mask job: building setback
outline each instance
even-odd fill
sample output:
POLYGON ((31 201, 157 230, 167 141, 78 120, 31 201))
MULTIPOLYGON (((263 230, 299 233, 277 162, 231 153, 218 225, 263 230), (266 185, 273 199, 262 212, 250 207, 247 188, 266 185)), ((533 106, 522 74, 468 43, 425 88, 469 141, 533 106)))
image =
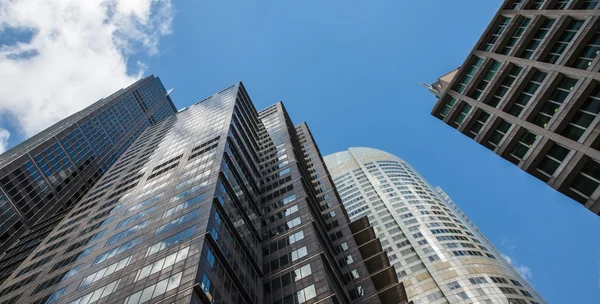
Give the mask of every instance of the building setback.
POLYGON ((408 297, 416 303, 452 303, 535 304, 546 303, 540 296, 501 255, 440 188, 435 189, 406 162, 386 152, 370 148, 350 148, 349 150, 328 155, 324 159, 351 220, 368 216, 384 249, 388 253, 390 262, 394 265, 399 279, 404 283, 408 297))
POLYGON ((115 93, 68 117, 6 152, 0 156, 0 260, 0 283, 2 283, 12 271, 43 239, 60 219, 88 192, 95 183, 122 154, 143 130, 165 117, 173 115, 176 110, 160 80, 153 76, 149 76, 115 93), (8 247, 16 243, 7 253, 8 247))
POLYGON ((581 0, 506 0, 461 67, 454 73, 450 73, 428 88, 439 98, 432 111, 432 115, 564 194, 580 203, 596 214, 600 214, 600 119, 600 63, 600 18, 599 1, 581 0))
POLYGON ((12 271, 0 287, 0 303, 75 303, 79 304, 100 303, 277 303, 407 303, 406 293, 366 217, 350 223, 307 125, 293 125, 282 103, 278 103, 260 112, 256 111, 242 84, 238 83, 158 122, 141 133, 87 194, 58 218, 38 223, 50 231, 12 271))

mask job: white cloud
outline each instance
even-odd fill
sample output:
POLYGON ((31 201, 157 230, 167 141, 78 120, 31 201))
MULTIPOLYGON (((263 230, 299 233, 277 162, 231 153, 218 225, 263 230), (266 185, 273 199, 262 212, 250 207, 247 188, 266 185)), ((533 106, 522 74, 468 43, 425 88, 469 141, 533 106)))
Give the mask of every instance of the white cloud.
POLYGON ((533 276, 531 269, 527 266, 525 265, 519 264, 515 261, 509 256, 504 254, 502 254, 502 256, 508 263, 514 267, 521 276, 527 280, 530 280, 533 276))
POLYGON ((518 265, 520 266, 515 266, 516 270, 526 279, 528 280, 532 278, 532 272, 530 268, 524 265, 518 265))
POLYGON ((7 140, 8 140, 10 136, 10 132, 8 130, 0 128, 0 154, 6 151, 7 144, 7 140))
POLYGON ((506 248, 510 251, 513 251, 518 247, 510 241, 507 236, 503 236, 501 240, 501 246, 505 247, 506 248))
POLYGON ((127 60, 135 53, 158 54, 159 37, 170 34, 174 11, 170 0, 61 0, 51 1, 25 0, 13 1, 9 0, 0 2, 0 89, 0 115, 9 115, 16 120, 18 126, 26 136, 31 136, 63 118, 139 79, 146 70, 143 62, 135 63, 136 71, 127 70, 127 60), (35 33, 30 41, 22 41, 8 45, 2 45, 2 36, 15 31, 27 30, 35 33))

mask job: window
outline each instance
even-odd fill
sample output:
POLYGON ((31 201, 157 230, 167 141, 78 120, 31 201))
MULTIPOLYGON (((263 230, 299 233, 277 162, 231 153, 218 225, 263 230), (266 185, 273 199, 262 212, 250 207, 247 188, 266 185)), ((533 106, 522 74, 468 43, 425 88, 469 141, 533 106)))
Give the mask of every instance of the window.
POLYGON ((360 285, 357 286, 349 291, 350 297, 353 300, 357 299, 363 296, 364 296, 365 292, 363 287, 360 285))
MULTIPOLYGON (((454 119, 453 124, 456 128, 460 127, 460 126, 472 108, 472 106, 464 102, 461 102, 457 111, 458 113, 454 119)), ((406 193, 410 195, 410 192, 406 193)))
POLYGON ((481 284, 488 283, 486 279, 483 277, 476 277, 472 278, 469 278, 469 281, 473 284, 481 284))
POLYGON ((574 88, 577 83, 577 79, 570 78, 565 76, 564 78, 554 89, 552 93, 546 102, 542 106, 537 115, 532 122, 541 127, 546 128, 548 127, 548 124, 551 119, 558 110, 563 102, 565 101, 574 88))
POLYGON ((284 274, 270 281, 265 284, 265 289, 268 293, 275 291, 279 289, 287 286, 293 282, 298 281, 302 279, 307 277, 312 274, 312 272, 310 264, 308 264, 290 272, 284 274))
MULTIPOLYGON (((66 288, 67 287, 64 287, 50 294, 35 302, 33 303, 40 304, 48 304, 55 303, 62 295, 65 292, 66 288)), ((8 304, 12 303, 10 301, 6 303, 8 304)))
POLYGON ((71 302, 72 303, 82 304, 86 304, 93 303, 112 294, 117 288, 121 280, 119 279, 97 289, 71 302))
POLYGON ((483 102, 489 105, 496 108, 500 103, 503 99, 506 94, 513 84, 516 79, 520 73, 522 68, 516 65, 511 68, 509 73, 505 77, 492 96, 492 97, 483 102))
POLYGON ((455 281, 453 282, 451 282, 447 284, 448 288, 451 290, 457 289, 461 287, 459 283, 455 281))
POLYGON ((199 216, 200 214, 200 209, 195 210, 175 219, 168 223, 157 228, 155 234, 156 235, 158 235, 176 227, 189 221, 199 216))
POLYGON ((461 81, 455 86, 454 90, 459 93, 463 93, 467 86, 470 82, 483 62, 483 58, 478 57, 474 55, 474 59, 472 59, 473 63, 472 64, 466 72, 461 81))
MULTIPOLYGON (((154 262, 148 265, 137 271, 136 277, 134 282, 138 281, 146 277, 158 272, 179 262, 184 260, 187 258, 190 247, 186 247, 164 258, 154 262)), ((215 258, 209 248, 209 256, 211 259, 208 259, 210 264, 211 260, 212 260, 212 265, 214 265, 214 260, 215 258)))
POLYGON ((458 301, 465 300, 469 299, 468 295, 464 292, 460 291, 462 292, 460 292, 455 295, 458 301))
POLYGON ((136 238, 110 250, 99 255, 96 259, 93 264, 94 265, 101 263, 123 252, 128 249, 132 248, 137 245, 140 241, 141 237, 136 238))
POLYGON ((147 220, 143 222, 130 228, 123 231, 113 236, 107 241, 105 246, 108 246, 113 244, 136 233, 140 231, 148 225, 149 221, 150 220, 147 220))
POLYGON ((295 261, 307 255, 307 247, 305 246, 303 247, 298 249, 292 252, 291 253, 292 261, 295 261))
POLYGON ((513 285, 521 287, 523 286, 520 282, 512 279, 509 280, 513 283, 513 285))
POLYGON ((88 255, 92 252, 95 246, 96 245, 93 245, 84 250, 72 255, 69 257, 58 262, 52 266, 51 271, 52 272, 66 266, 71 264, 81 259, 82 259, 88 255))
POLYGON ((314 284, 296 292, 296 296, 299 304, 305 303, 307 301, 316 297, 316 290, 314 284))
MULTIPOLYGON (((540 27, 532 39, 522 53, 520 57, 527 59, 531 59, 533 55, 541 43, 547 35, 555 20, 553 19, 545 19, 540 27)), ((538 4, 541 6, 542 1, 538 4)), ((540 7, 538 6, 536 9, 540 7)))
POLYGON ((157 206, 153 206, 143 211, 123 220, 119 222, 115 229, 118 229, 146 216, 147 215, 155 211, 156 207, 157 206))
POLYGON ((591 10, 595 9, 599 2, 598 0, 584 0, 579 2, 577 7, 576 8, 576 9, 583 10, 591 10))
POLYGON ((600 163, 594 160, 590 159, 588 162, 573 182, 570 187, 570 189, 575 191, 586 199, 588 199, 594 192, 600 183, 600 163))
POLYGON ((578 110, 573 117, 562 133, 562 135, 575 141, 578 141, 583 135, 588 128, 597 117, 600 112, 600 86, 597 86, 584 103, 578 110))
POLYGON ((600 30, 596 30, 594 34, 588 41, 584 48, 578 53, 576 58, 572 66, 576 68, 586 70, 590 69, 593 61, 600 52, 600 30))
POLYGON ((287 224, 285 224, 286 230, 287 230, 299 225, 300 223, 301 225, 301 218, 299 217, 297 218, 296 218, 285 223, 287 224))
POLYGON ((520 290, 523 295, 529 297, 533 298, 533 297, 529 292, 524 290, 520 290))
POLYGON ((508 287, 499 287, 500 290, 505 294, 518 294, 516 290, 512 288, 508 287))
POLYGON ((500 19, 494 30, 491 34, 487 39, 484 45, 480 46, 480 48, 478 49, 488 52, 492 49, 495 43, 501 35, 507 26, 511 19, 512 18, 501 16, 500 15, 500 19))
POLYGON ((529 103, 531 99, 537 91, 539 87, 544 80, 547 74, 544 72, 536 71, 523 90, 519 95, 515 101, 508 110, 507 113, 508 113, 516 117, 518 117, 522 111, 529 103))
POLYGON ((543 4, 545 0, 534 0, 529 3, 529 9, 533 9, 535 10, 540 9, 543 4))
POLYGON ((529 18, 523 18, 520 22, 517 28, 513 33, 511 37, 509 38, 507 42, 498 52, 499 53, 504 55, 508 55, 511 51, 514 46, 520 38, 527 27, 528 26, 531 19, 529 18))
POLYGON ((440 112, 440 116, 445 117, 450 111, 456 102, 457 100, 454 98, 450 96, 446 96, 446 101, 445 101, 441 111, 440 112))
POLYGON ((504 120, 501 120, 501 121, 496 128, 490 137, 488 141, 488 142, 493 148, 497 147, 500 142, 506 134, 512 125, 504 120))
POLYGON ((583 20, 576 20, 572 19, 569 23, 567 27, 552 47, 549 53, 542 61, 554 64, 556 63, 571 41, 578 31, 582 26, 584 22, 583 20))
POLYGON ((154 196, 131 207, 124 213, 126 214, 130 214, 128 213, 134 212, 146 206, 155 202, 161 198, 163 194, 164 193, 161 193, 154 196))
POLYGON ((474 99, 479 100, 479 99, 483 93, 483 92, 502 64, 503 63, 495 60, 491 60, 491 62, 490 66, 488 70, 481 80, 477 85, 475 89, 469 96, 470 97, 474 99))
POLYGON ((525 155, 536 140, 538 136, 532 133, 527 130, 525 130, 521 136, 512 150, 510 154, 512 156, 518 160, 521 160, 525 155))
POLYGON ((177 244, 193 235, 195 229, 195 225, 184 230, 153 245, 148 248, 145 257, 151 255, 160 251, 168 248, 173 245, 177 244))
POLYGON ((506 5, 505 9, 508 10, 516 10, 520 9, 522 5, 524 0, 512 0, 506 5))
POLYGON ((542 160, 538 166, 538 171, 549 177, 551 177, 566 157, 569 154, 570 150, 561 146, 557 144, 553 144, 553 145, 546 155, 542 160))
MULTIPOLYGON (((299 232, 293 234, 289 236, 289 244, 292 244, 304 238, 304 235, 303 231, 299 231, 299 232)), ((346 243, 342 244, 343 245, 346 243)), ((347 244, 346 247, 347 249, 347 244)))
POLYGON ((200 194, 174 207, 169 209, 170 210, 165 211, 162 218, 165 218, 174 214, 187 208, 195 205, 202 201, 203 197, 204 199, 204 194, 200 194))
POLYGON ((310 264, 307 264, 298 269, 294 270, 293 273, 294 280, 297 281, 310 275, 312 272, 310 264))
POLYGON ((89 275, 83 279, 79 286, 81 288, 89 285, 95 282, 120 270, 129 265, 131 260, 132 256, 129 256, 102 269, 89 275))
POLYGON ((336 251, 341 252, 342 252, 349 249, 349 247, 345 241, 344 243, 343 243, 338 246, 338 250, 336 251))
POLYGON ((555 1, 549 8, 549 9, 556 10, 560 10, 565 9, 571 0, 555 0, 555 1))
POLYGON ((139 304, 144 303, 154 298, 178 287, 180 283, 182 275, 182 271, 176 274, 163 280, 140 291, 126 298, 124 304, 139 304))

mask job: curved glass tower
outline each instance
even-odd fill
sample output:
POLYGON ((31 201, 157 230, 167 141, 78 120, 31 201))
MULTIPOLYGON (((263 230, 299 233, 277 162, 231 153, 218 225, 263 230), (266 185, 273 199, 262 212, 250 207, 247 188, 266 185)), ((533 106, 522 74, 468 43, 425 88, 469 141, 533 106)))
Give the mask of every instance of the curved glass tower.
POLYGON ((546 303, 541 297, 515 269, 503 259, 501 255, 440 188, 434 188, 408 164, 398 157, 380 150, 369 148, 350 148, 345 151, 326 156, 324 160, 350 218, 354 220, 364 216, 368 217, 396 269, 399 279, 404 282, 408 296, 416 303, 503 303, 527 304, 546 303))

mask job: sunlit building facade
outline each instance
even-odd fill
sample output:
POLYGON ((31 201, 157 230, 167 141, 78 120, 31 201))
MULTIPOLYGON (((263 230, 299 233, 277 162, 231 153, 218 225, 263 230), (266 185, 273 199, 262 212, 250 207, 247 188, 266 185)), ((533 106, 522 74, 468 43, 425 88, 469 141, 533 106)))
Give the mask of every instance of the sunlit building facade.
MULTIPOLYGON (((59 303, 89 304, 94 303, 227 303, 244 304, 381 303, 386 304, 407 303, 406 293, 366 217, 350 223, 307 125, 294 125, 281 102, 257 112, 243 85, 238 83, 159 121, 144 130, 89 191, 59 218, 40 223, 48 233, 36 237, 37 241, 9 273, 0 287, 0 304, 27 303, 44 304, 59 303)), ((0 258, 0 265, 13 261, 0 258)))
POLYGON ((460 68, 443 76, 430 86, 426 85, 438 99, 432 111, 432 115, 562 193, 575 200, 594 213, 600 215, 600 76, 600 2, 595 0, 506 0, 460 68))
POLYGON ((500 254, 440 188, 435 189, 408 164, 399 158, 386 152, 370 148, 351 148, 346 151, 336 153, 323 157, 346 209, 351 219, 368 217, 397 272, 398 278, 404 283, 408 297, 416 303, 454 303, 535 304, 546 303, 541 297, 500 254))

